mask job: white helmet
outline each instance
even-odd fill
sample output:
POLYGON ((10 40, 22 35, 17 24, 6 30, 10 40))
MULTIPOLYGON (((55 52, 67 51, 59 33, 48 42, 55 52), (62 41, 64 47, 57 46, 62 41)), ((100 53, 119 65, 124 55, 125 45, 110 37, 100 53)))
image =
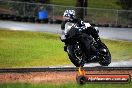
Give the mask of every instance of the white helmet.
POLYGON ((63 15, 64 18, 71 18, 75 17, 75 11, 73 10, 66 10, 63 15))

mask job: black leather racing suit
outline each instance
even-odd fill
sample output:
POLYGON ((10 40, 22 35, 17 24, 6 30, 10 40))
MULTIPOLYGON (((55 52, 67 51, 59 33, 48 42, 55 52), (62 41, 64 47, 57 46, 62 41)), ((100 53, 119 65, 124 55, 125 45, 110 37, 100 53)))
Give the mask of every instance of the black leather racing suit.
MULTIPOLYGON (((102 47, 102 43, 100 39, 97 31, 94 27, 90 26, 87 30, 86 28, 86 32, 87 34, 92 36, 97 43, 100 48, 102 47)), ((78 26, 79 27, 85 26, 84 22, 79 19, 71 18, 73 19, 70 19, 63 21, 61 25, 61 29, 64 30, 65 29, 65 25, 67 22, 76 23, 78 26)), ((84 44, 88 46, 86 46, 87 48, 87 54, 89 59, 90 57, 90 44, 84 44), (88 54, 89 54, 89 55, 88 56, 88 54)), ((84 42, 86 41, 82 39, 82 42, 87 43, 91 43, 87 41, 88 42, 84 42)), ((65 44, 64 49, 66 52, 66 48, 65 50, 66 46, 65 44)))
MULTIPOLYGON (((98 43, 99 47, 102 47, 102 43, 99 36, 97 31, 94 27, 90 26, 88 29, 87 31, 86 29, 86 32, 87 34, 92 36, 97 43, 98 43)), ((65 25, 67 22, 76 23, 78 24, 78 27, 81 27, 86 25, 79 19, 71 18, 73 19, 70 19, 63 21, 61 25, 61 29, 64 30, 65 29, 65 25)))

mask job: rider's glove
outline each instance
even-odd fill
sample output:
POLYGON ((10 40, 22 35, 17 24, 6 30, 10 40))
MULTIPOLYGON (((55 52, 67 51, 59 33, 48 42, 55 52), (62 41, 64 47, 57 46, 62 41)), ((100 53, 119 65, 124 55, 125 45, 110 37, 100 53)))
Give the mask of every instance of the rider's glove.
POLYGON ((82 26, 82 28, 81 26, 79 30, 83 31, 81 32, 86 32, 84 31, 88 28, 86 26, 82 26))
POLYGON ((84 30, 86 30, 88 28, 85 26, 80 27, 84 30))

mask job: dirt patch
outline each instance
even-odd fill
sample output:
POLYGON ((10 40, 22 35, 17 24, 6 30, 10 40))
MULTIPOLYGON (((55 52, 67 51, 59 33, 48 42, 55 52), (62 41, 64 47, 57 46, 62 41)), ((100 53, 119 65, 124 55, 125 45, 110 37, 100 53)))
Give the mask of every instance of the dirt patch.
MULTIPOLYGON (((18 82, 23 83, 60 83, 75 82, 76 80, 76 75, 79 73, 77 72, 32 72, 28 73, 0 73, 0 83, 20 83, 18 82)), ((109 70, 111 71, 87 71, 87 74, 130 74, 132 77, 132 70, 125 71, 123 70, 118 71, 114 70, 109 70)))
POLYGON ((75 81, 76 76, 76 72, 32 72, 30 73, 1 73, 0 76, 0 83, 14 83, 18 82, 23 83, 40 83, 42 82, 45 83, 43 82, 47 83, 45 82, 56 83, 62 83, 71 81, 75 81))

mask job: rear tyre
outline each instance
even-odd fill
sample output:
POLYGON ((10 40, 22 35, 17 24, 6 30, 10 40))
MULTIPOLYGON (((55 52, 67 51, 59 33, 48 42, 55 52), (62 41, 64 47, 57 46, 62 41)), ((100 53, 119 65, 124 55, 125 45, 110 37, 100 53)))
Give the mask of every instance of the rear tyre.
POLYGON ((105 44, 103 43, 102 43, 107 52, 105 54, 101 54, 100 57, 99 64, 102 66, 108 66, 111 62, 111 55, 109 50, 105 44))

